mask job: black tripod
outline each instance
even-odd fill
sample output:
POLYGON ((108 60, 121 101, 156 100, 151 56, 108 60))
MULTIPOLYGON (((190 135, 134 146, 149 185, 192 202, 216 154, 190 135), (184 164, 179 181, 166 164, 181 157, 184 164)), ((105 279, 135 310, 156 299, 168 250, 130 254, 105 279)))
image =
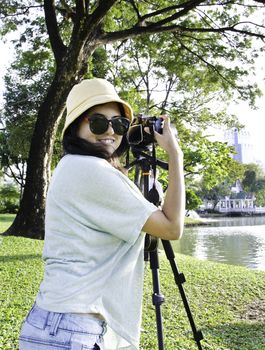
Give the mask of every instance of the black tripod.
MULTIPOLYGON (((156 174, 156 166, 158 165, 162 168, 168 170, 168 164, 156 159, 155 155, 154 144, 153 146, 153 155, 144 152, 136 147, 132 147, 132 153, 136 158, 132 163, 127 165, 127 169, 135 165, 135 183, 142 191, 145 197, 151 202, 158 206, 160 201, 159 194, 156 188, 155 182, 156 174), (152 188, 149 191, 150 179, 150 174, 151 170, 153 171, 154 181, 152 188)), ((158 343, 158 350, 164 350, 163 324, 162 319, 161 305, 164 301, 164 297, 160 291, 159 268, 159 261, 157 248, 158 246, 158 239, 146 234, 145 243, 145 261, 149 261, 152 273, 153 287, 153 292, 152 299, 156 312, 157 335, 158 343)), ((169 261, 174 277, 175 282, 179 290, 193 334, 193 336, 199 350, 203 350, 200 342, 203 338, 203 335, 201 331, 196 329, 192 314, 184 291, 183 284, 185 282, 185 278, 184 274, 179 272, 175 260, 175 255, 170 242, 166 240, 161 240, 166 256, 169 261)))

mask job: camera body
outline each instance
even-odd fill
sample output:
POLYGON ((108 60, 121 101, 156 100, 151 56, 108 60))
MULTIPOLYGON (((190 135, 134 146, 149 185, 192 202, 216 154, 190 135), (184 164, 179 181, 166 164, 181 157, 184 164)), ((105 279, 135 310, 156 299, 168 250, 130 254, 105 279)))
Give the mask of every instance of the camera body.
POLYGON ((141 114, 134 118, 134 119, 128 131, 127 136, 128 141, 130 145, 145 146, 149 145, 155 141, 154 136, 154 131, 155 131, 161 134, 163 133, 163 120, 162 118, 158 118, 154 116, 148 116, 141 114), (148 127, 150 132, 150 134, 145 131, 144 128, 145 128, 148 127))

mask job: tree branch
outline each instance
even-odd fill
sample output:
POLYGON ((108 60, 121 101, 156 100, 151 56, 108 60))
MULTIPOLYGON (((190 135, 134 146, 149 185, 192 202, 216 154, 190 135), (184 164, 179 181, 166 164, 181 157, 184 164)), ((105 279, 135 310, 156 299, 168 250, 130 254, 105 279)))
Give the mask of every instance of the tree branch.
POLYGON ((167 17, 164 19, 157 22, 151 23, 147 26, 149 27, 153 27, 153 26, 157 27, 162 26, 177 19, 181 17, 203 2, 205 1, 203 0, 191 0, 181 4, 180 4, 164 8, 160 10, 147 14, 142 17, 142 21, 144 21, 148 18, 151 18, 165 13, 174 10, 181 8, 183 9, 179 11, 171 16, 167 17))
POLYGON ((168 102, 169 95, 177 79, 178 78, 173 78, 173 76, 172 76, 170 77, 169 77, 167 86, 166 91, 166 95, 163 102, 162 101, 161 108, 161 113, 165 113, 167 104, 168 102))
MULTIPOLYGON (((191 8, 195 7, 202 2, 204 2, 202 0, 198 1, 191 0, 191 1, 184 2, 184 3, 166 7, 156 11, 150 13, 144 14, 146 15, 141 16, 138 9, 135 4, 134 0, 132 0, 128 1, 132 4, 133 8, 137 15, 139 22, 136 24, 140 26, 146 25, 145 21, 150 18, 158 16, 178 9, 185 8, 189 8, 188 12, 191 8)), ((175 19, 179 17, 180 16, 184 16, 183 15, 182 11, 180 15, 178 14, 180 13, 175 14, 176 18, 175 19)), ((167 17, 167 22, 173 20, 171 15, 171 17, 167 17)), ((154 23, 151 23, 157 25, 162 25, 162 23, 158 22, 154 23)))
POLYGON ((60 35, 56 16, 55 9, 55 4, 54 0, 44 0, 44 5, 45 19, 48 33, 51 45, 57 65, 59 65, 66 50, 66 46, 64 44, 60 35))
POLYGON ((86 14, 85 5, 83 0, 76 0, 76 7, 77 21, 84 17, 86 14))
POLYGON ((258 26, 265 29, 265 27, 260 25, 255 24, 251 22, 239 22, 232 26, 219 28, 189 28, 178 25, 171 25, 158 27, 153 25, 145 26, 147 27, 136 26, 128 29, 115 32, 103 33, 99 38, 100 42, 104 44, 119 40, 124 40, 130 38, 136 37, 145 34, 149 34, 171 32, 185 32, 218 33, 222 33, 229 32, 237 33, 254 37, 264 40, 265 38, 265 34, 258 33, 254 33, 250 31, 237 29, 235 27, 243 23, 254 24, 252 25, 258 26))
POLYGON ((90 0, 85 0, 85 13, 88 15, 89 14, 90 0))
POLYGON ((15 17, 28 14, 30 10, 30 9, 37 8, 41 8, 44 6, 42 5, 34 5, 30 6, 23 6, 16 8, 19 10, 17 11, 22 11, 10 14, 5 10, 4 6, 3 5, 0 11, 2 15, 1 14, 0 19, 4 19, 8 17, 15 17))
MULTIPOLYGON (((118 0, 109 0, 107 1, 103 0, 99 0, 98 5, 95 9, 90 15, 83 11, 80 7, 81 5, 76 6, 76 10, 79 11, 76 15, 77 17, 74 24, 71 41, 76 43, 76 40, 80 40, 80 32, 82 37, 81 41, 85 40, 86 41, 91 43, 92 39, 99 35, 100 25, 106 14, 111 8, 118 0), (82 21, 83 17, 87 20, 82 21)), ((76 0, 76 4, 82 2, 81 0, 76 0)), ((86 4, 89 5, 89 2, 86 4)))
POLYGON ((5 172, 4 172, 6 176, 13 178, 17 183, 19 185, 20 185, 19 181, 16 175, 13 171, 11 166, 8 164, 7 167, 7 171, 5 172), (7 172, 9 170, 11 174, 11 175, 7 172))
POLYGON ((187 51, 196 57, 201 61, 203 62, 209 67, 213 70, 224 80, 235 88, 237 87, 234 85, 232 85, 231 81, 230 81, 224 76, 223 76, 215 66, 207 61, 203 56, 199 55, 194 51, 189 48, 185 45, 184 45, 182 41, 179 41, 182 47, 187 51))
POLYGON ((135 11, 136 14, 138 19, 138 23, 141 22, 143 17, 141 16, 139 11, 136 5, 134 0, 129 0, 129 2, 130 2, 132 6, 134 11, 135 11))
POLYGON ((60 12, 63 17, 67 19, 71 19, 73 23, 75 22, 76 12, 75 14, 74 8, 73 8, 67 4, 68 3, 64 0, 61 0, 61 5, 62 7, 57 6, 56 9, 60 12))
POLYGON ((184 168, 183 166, 185 173, 184 177, 187 177, 191 175, 200 175, 201 173, 201 171, 196 171, 188 170, 188 164, 186 167, 184 164, 184 168))
POLYGON ((98 24, 102 21, 106 14, 113 6, 118 0, 109 0, 107 1, 103 0, 99 0, 97 8, 94 11, 91 15, 90 22, 93 23, 98 24))

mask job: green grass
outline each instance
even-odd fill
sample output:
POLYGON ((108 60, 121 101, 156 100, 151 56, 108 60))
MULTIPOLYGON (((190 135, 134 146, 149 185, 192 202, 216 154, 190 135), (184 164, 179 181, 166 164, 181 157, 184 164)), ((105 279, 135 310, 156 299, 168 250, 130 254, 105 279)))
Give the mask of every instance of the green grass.
MULTIPOLYGON (((264 326, 265 310, 265 272, 252 271, 245 268, 203 261, 178 254, 176 261, 180 270, 185 273, 186 281, 184 287, 197 328, 202 330, 205 338, 202 342, 203 349, 212 350, 265 350, 265 330, 264 326)), ((20 326, 23 320, 35 299, 43 273, 43 264, 41 258, 43 241, 29 239, 18 237, 6 237, 0 236, 0 279, 1 283, 0 294, 0 350, 18 349, 18 338, 20 326)), ((166 350, 196 350, 197 346, 193 340, 190 326, 178 291, 176 287, 170 267, 162 251, 160 255, 160 271, 161 291, 165 296, 165 302, 161 307, 164 320, 164 338, 166 350)), ((158 349, 156 341, 156 321, 154 308, 152 304, 152 292, 151 271, 147 263, 146 269, 141 346, 141 350, 154 350, 158 349)))
POLYGON ((14 219, 15 215, 16 214, 0 214, 0 233, 4 232, 12 223, 14 219))
POLYGON ((0 236, 0 279, 1 283, 0 296, 0 350, 18 349, 18 335, 22 321, 30 307, 37 292, 39 284, 41 280, 43 271, 43 264, 41 258, 41 253, 43 245, 43 241, 34 240, 17 237, 6 237, 0 236))
MULTIPOLYGON (((265 318, 265 272, 254 271, 246 268, 210 262, 201 261, 195 258, 177 254, 176 261, 180 271, 185 273, 186 281, 184 287, 197 328, 202 330, 205 339, 201 342, 203 349, 220 350, 265 350, 265 330, 264 326, 265 318)), ((175 286, 172 273, 168 263, 161 252, 160 269, 161 292, 165 295, 166 302, 161 306, 164 317, 165 349, 170 350, 193 350, 197 349, 179 292, 175 286)), ((150 271, 145 281, 145 293, 144 331, 142 338, 142 349, 157 349, 154 336, 155 332, 155 317, 151 300, 150 281, 150 271)))

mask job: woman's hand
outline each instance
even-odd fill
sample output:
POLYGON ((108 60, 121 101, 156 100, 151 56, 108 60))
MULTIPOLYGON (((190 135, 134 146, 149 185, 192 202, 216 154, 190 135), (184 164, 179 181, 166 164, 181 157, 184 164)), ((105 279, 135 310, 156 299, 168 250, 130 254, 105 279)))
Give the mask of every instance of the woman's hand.
POLYGON ((170 126, 170 118, 165 115, 161 115, 163 116, 159 116, 163 119, 163 133, 161 134, 157 133, 159 132, 154 131, 154 135, 157 142, 159 146, 163 149, 169 154, 173 152, 178 154, 179 155, 183 155, 180 147, 177 141, 177 130, 170 126))
POLYGON ((143 227, 143 231, 147 232, 152 235, 166 240, 179 239, 182 234, 184 225, 185 207, 185 189, 183 169, 183 154, 177 141, 176 137, 176 133, 170 125, 170 119, 166 116, 162 116, 164 121, 163 134, 161 134, 154 132, 155 137, 160 147, 166 151, 168 155, 168 186, 161 211, 159 210, 153 213, 148 219, 143 227))

